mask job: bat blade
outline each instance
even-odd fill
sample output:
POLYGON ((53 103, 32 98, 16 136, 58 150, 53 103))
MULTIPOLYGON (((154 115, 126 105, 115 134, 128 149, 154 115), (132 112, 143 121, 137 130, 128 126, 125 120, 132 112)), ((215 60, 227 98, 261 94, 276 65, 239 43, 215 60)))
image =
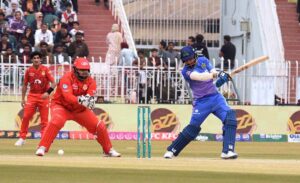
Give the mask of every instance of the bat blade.
POLYGON ((262 56, 257 58, 256 58, 241 66, 233 70, 230 74, 231 77, 238 73, 256 65, 269 59, 269 57, 267 56, 262 56))

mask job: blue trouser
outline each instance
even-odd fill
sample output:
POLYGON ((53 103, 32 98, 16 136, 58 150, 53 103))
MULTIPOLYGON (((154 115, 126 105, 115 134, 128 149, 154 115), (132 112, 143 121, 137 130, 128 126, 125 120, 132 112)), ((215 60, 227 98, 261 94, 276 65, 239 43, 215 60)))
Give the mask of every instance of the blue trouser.
POLYGON ((225 119, 226 119, 227 111, 231 110, 227 103, 225 99, 220 93, 216 93, 196 100, 193 103, 193 109, 192 116, 190 122, 191 125, 198 126, 199 128, 204 121, 208 116, 208 115, 212 113, 217 117, 224 123, 225 119))
POLYGON ((213 113, 217 117, 222 121, 223 125, 223 148, 222 152, 227 153, 229 150, 234 151, 235 141, 236 126, 237 124, 236 120, 235 113, 227 104, 225 98, 219 93, 215 93, 196 100, 193 103, 193 110, 191 119, 189 125, 185 127, 178 137, 167 149, 168 151, 172 151, 176 157, 185 146, 197 136, 201 129, 200 127, 209 114, 213 113))

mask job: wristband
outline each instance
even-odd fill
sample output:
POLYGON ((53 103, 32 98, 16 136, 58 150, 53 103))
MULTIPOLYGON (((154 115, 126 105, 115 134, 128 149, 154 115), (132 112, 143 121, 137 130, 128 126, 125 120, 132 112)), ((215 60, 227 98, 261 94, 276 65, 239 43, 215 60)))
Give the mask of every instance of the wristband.
POLYGON ((51 93, 54 89, 51 87, 46 91, 50 96, 51 93))

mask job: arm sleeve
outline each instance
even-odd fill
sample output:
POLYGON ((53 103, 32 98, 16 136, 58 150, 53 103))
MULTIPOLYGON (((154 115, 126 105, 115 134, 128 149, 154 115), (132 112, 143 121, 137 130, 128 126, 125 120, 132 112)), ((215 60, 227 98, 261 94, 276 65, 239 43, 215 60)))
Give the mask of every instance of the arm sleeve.
POLYGON ((63 77, 63 79, 62 77, 59 83, 59 86, 57 86, 61 89, 63 97, 66 98, 64 99, 70 103, 76 104, 78 103, 78 99, 77 98, 73 93, 72 85, 70 79, 68 78, 63 77))
POLYGON ((213 79, 213 74, 211 73, 205 72, 201 73, 194 71, 190 74, 190 76, 191 80, 204 81, 210 80, 213 79))

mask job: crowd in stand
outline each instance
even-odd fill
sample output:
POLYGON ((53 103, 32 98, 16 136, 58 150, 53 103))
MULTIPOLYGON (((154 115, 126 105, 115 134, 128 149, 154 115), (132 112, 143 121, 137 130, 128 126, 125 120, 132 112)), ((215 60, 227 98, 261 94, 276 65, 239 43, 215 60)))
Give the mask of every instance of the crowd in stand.
POLYGON ((29 62, 29 55, 35 50, 39 50, 43 55, 43 63, 55 64, 69 63, 69 57, 73 59, 77 57, 89 56, 89 50, 87 45, 84 41, 84 31, 80 29, 80 24, 77 15, 77 1, 65 0, 43 0, 41 5, 39 0, 6 0, 0 10, 0 33, 1 39, 0 48, 4 63, 25 63, 29 62))

